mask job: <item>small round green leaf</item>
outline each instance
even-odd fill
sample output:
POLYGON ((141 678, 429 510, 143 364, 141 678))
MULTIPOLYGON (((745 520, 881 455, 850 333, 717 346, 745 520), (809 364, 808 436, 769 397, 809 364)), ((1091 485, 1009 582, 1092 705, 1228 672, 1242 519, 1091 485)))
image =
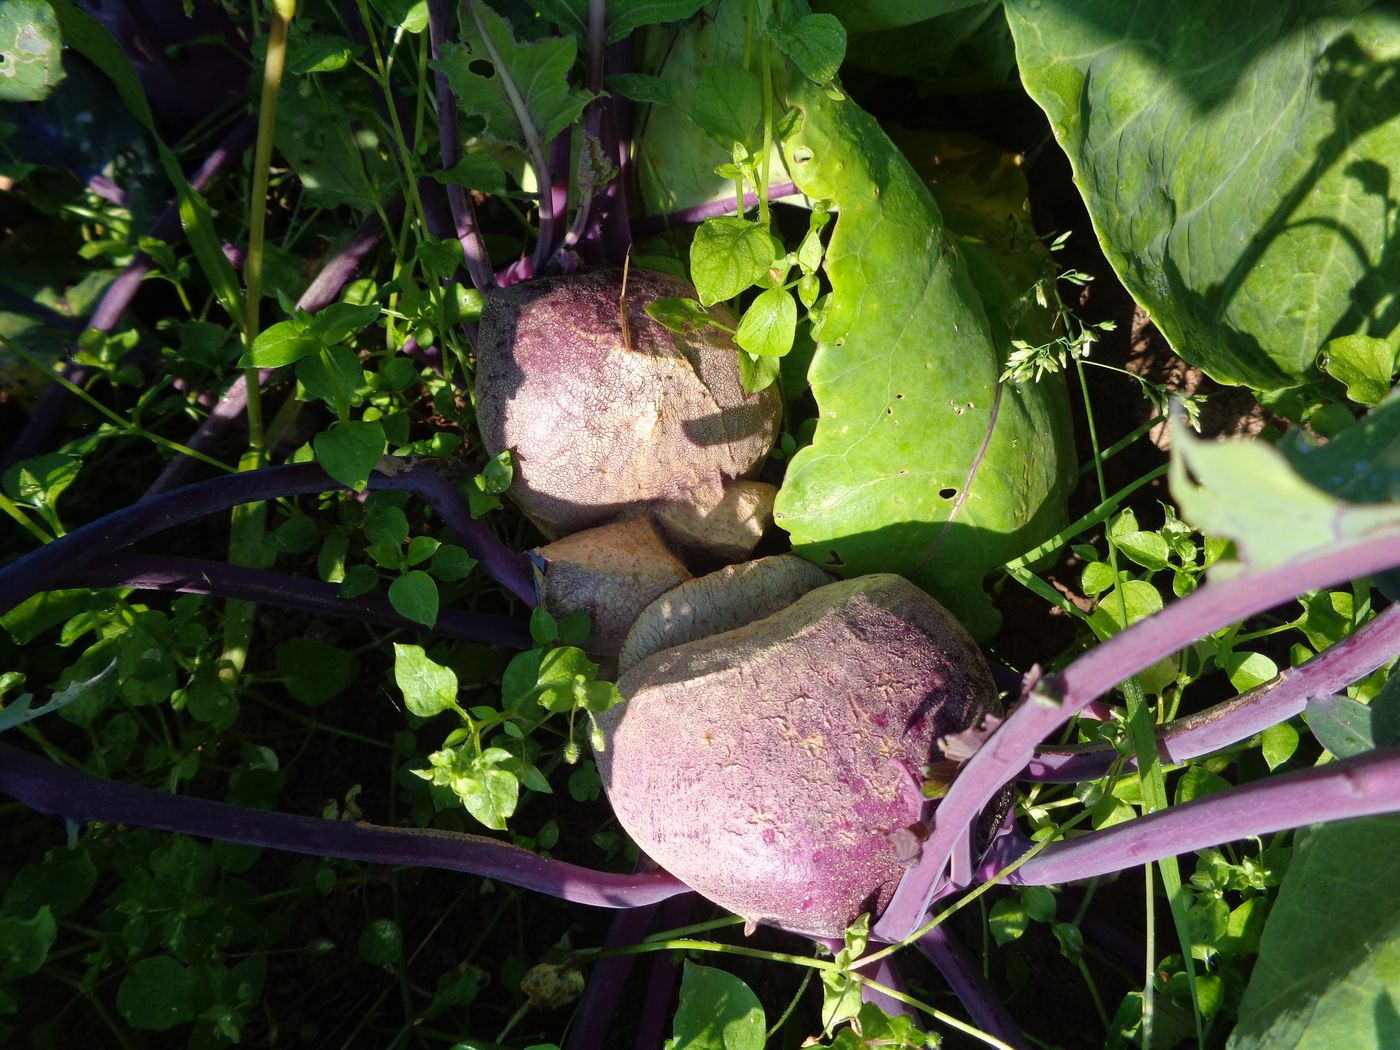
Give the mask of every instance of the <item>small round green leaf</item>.
POLYGON ((344 690, 356 677, 358 664, 351 654, 333 645, 310 638, 293 638, 282 644, 277 651, 277 669, 288 691, 298 700, 310 706, 323 704, 344 690))
POLYGON ((463 579, 469 576, 477 562, 462 548, 454 545, 447 544, 438 548, 433 555, 428 568, 429 573, 440 581, 451 582, 463 579))
POLYGON ((170 956, 161 955, 142 959, 126 974, 117 991, 117 1008, 123 1019, 134 1028, 151 1031, 163 1031, 190 1020, 194 1017, 193 979, 189 969, 170 956))
POLYGON ((364 491, 368 478, 384 452, 386 442, 383 427, 378 421, 347 421, 334 426, 313 438, 313 448, 318 462, 332 478, 357 492, 364 491))
POLYGON ((673 1050, 759 1050, 764 1046, 766 1021, 762 1006, 753 991, 739 978, 722 970, 685 962, 679 1003, 675 1017, 673 1050))
POLYGON ((780 50, 808 77, 819 84, 825 84, 834 79, 845 57, 847 41, 846 31, 835 15, 824 13, 805 15, 790 26, 769 28, 770 37, 780 50))
POLYGON ((420 646, 394 643, 395 656, 394 677, 410 712, 421 718, 429 718, 455 705, 457 700, 458 686, 457 677, 451 669, 438 664, 429 658, 420 646))
POLYGON ((359 937, 358 946, 359 955, 365 961, 375 965, 392 965, 401 958, 403 945, 401 932, 398 924, 391 919, 384 918, 374 920, 366 926, 359 937))
POLYGON ((0 7, 0 102, 25 102, 38 101, 47 97, 63 78, 60 55, 62 46, 59 23, 48 0, 7 0, 0 7))
POLYGON ((791 351, 796 330, 797 308, 792 296, 785 288, 769 288, 757 296, 742 317, 734 339, 745 350, 756 355, 768 357, 782 357, 791 351))
POLYGON ((687 113, 697 125, 726 144, 735 142, 748 143, 762 114, 762 91, 757 77, 741 67, 728 65, 711 65, 704 69, 692 95, 687 113))
POLYGON ((691 272, 701 303, 707 305, 730 299, 761 280, 774 260, 772 239, 766 227, 760 223, 740 218, 729 217, 708 219, 697 229, 690 251, 691 272))
POLYGON ((307 336, 301 322, 289 320, 271 325, 256 336, 249 350, 239 362, 240 367, 278 367, 290 364, 315 353, 321 348, 320 342, 307 336))
POLYGON ((41 968, 57 936, 57 924, 49 905, 44 905, 28 920, 0 914, 0 978, 29 976, 41 968))
POLYGON ((395 610, 406 618, 431 628, 435 626, 439 610, 439 596, 436 582, 426 573, 420 570, 412 570, 395 579, 389 586, 388 597, 395 610))

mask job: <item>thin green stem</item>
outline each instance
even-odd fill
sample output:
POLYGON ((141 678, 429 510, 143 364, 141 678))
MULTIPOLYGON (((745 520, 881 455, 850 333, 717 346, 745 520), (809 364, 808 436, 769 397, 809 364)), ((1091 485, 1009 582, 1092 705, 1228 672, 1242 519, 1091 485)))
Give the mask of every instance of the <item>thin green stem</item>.
POLYGON ((914 997, 856 973, 848 975, 864 986, 921 1011, 942 1024, 998 1050, 1015 1050, 1009 1044, 914 997))
MULTIPOLYGON (((269 175, 276 124, 278 97, 285 67, 288 28, 295 11, 296 0, 272 0, 271 20, 267 44, 252 173, 248 248, 244 265, 246 289, 244 336, 246 346, 250 349, 258 333, 269 175)), ((255 367, 246 370, 249 447, 256 451, 256 466, 263 466, 261 392, 255 367)))
POLYGON ((762 153, 759 164, 759 184, 757 191, 760 221, 767 227, 770 223, 770 214, 768 197, 773 131, 773 93, 770 48, 766 35, 760 35, 758 46, 759 51, 762 83, 763 125, 763 136, 762 153))
MULTIPOLYGON (((295 13, 296 0, 272 0, 250 192, 249 237, 244 269, 246 292, 244 307, 244 341, 249 353, 260 331, 260 305, 269 180, 279 94, 285 66, 289 24, 295 13)), ((235 683, 245 664, 251 640, 256 609, 252 603, 240 601, 226 602, 219 676, 228 685, 235 683)), ((258 503, 236 507, 231 514, 229 555, 232 565, 255 566, 266 521, 266 504, 258 503)), ((244 370, 248 446, 239 463, 239 471, 256 470, 267 465, 259 368, 251 367, 244 370)))
POLYGON ((370 43, 375 65, 373 70, 362 66, 379 86, 384 96, 390 127, 395 139, 396 155, 404 172, 406 194, 419 223, 421 229, 426 229, 425 213, 411 160, 413 153, 406 140, 391 85, 389 74, 366 0, 357 0, 357 6, 370 43))
POLYGON ((29 518, 8 496, 0 492, 0 509, 38 540, 42 544, 48 543, 54 538, 40 526, 29 518))
POLYGON ((808 969, 804 974, 801 983, 784 1011, 777 1020, 767 1031, 765 1037, 765 1042, 773 1039, 775 1035, 788 1021, 809 985, 813 975, 814 971, 808 969))
POLYGON ((741 916, 729 915, 668 931, 661 931, 645 938, 646 942, 689 936, 696 933, 707 932, 711 930, 730 927, 743 924, 745 920, 741 916))
POLYGON ((319 731, 380 749, 392 749, 392 744, 382 739, 360 734, 319 721, 254 692, 247 694, 254 702, 284 718, 310 729, 319 731))
MULTIPOLYGON (((139 437, 167 450, 194 458, 227 473, 235 472, 228 465, 212 457, 154 433, 131 421, 104 405, 87 391, 59 373, 53 372, 51 379, 114 423, 118 433, 139 437)), ((18 345, 12 343, 6 348, 30 363, 40 364, 40 362, 18 345)))
POLYGON ((1057 551, 1076 536, 1102 523, 1135 491, 1165 475, 1169 468, 1164 464, 1139 478, 1101 502, 1099 506, 1050 538, 1004 565, 1007 570, 1022 569, 1057 551))
MULTIPOLYGON (((1167 416, 1159 414, 1148 420, 1101 452, 1096 458, 1098 462, 1105 462, 1150 433, 1152 429, 1167 420, 1167 416)), ((1094 460, 1082 465, 1079 470, 1080 477, 1094 469, 1094 460)))

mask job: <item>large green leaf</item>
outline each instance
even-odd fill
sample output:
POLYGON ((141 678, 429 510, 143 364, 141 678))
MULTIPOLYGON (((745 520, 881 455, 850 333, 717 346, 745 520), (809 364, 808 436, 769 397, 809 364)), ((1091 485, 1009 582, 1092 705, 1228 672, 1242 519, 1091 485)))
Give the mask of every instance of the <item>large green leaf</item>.
POLYGON ((1239 1023, 1228 1044, 1231 1050, 1332 1050, 1380 1050, 1400 1045, 1400 892, 1400 816, 1384 816, 1335 824, 1313 830, 1300 842, 1262 936, 1258 961, 1239 1008, 1239 1023))
POLYGON ((796 184, 811 197, 835 201, 839 213, 824 262, 833 291, 808 378, 821 413, 813 444, 795 455, 778 499, 775 519, 791 533, 796 551, 843 576, 879 571, 899 572, 931 591, 982 638, 994 631, 997 620, 979 584, 988 570, 1020 552, 1051 527, 1061 514, 1071 456, 1062 387, 1054 381, 1014 386, 997 384, 1006 337, 989 319, 959 247, 945 232, 938 207, 917 175, 872 118, 849 100, 834 101, 818 87, 795 82, 788 99, 800 115, 782 145, 796 184))
POLYGON ((1393 437, 1400 401, 1394 399, 1348 432, 1354 435, 1344 449, 1354 458, 1343 461, 1326 446, 1316 448, 1292 438, 1281 449, 1261 441, 1206 442, 1192 437, 1185 426, 1175 427, 1170 490, 1184 518, 1211 536, 1234 540, 1240 560, 1216 563, 1212 577, 1221 578, 1249 569, 1266 569, 1343 542, 1400 531, 1400 501, 1389 497, 1400 484, 1400 449, 1393 437))
MULTIPOLYGON (((645 31, 638 68, 655 72, 673 87, 671 92, 653 82, 652 88, 665 92, 680 105, 648 104, 638 106, 633 138, 637 179, 644 212, 660 214, 721 200, 734 201, 735 181, 717 176, 715 168, 731 159, 729 143, 722 144, 691 117, 688 104, 701 85, 706 71, 743 65, 749 6, 738 3, 719 4, 712 17, 693 18, 678 30, 655 28, 645 31)), ((781 180, 782 160, 775 146, 771 160, 774 182, 781 180)))
POLYGON ((764 1044, 765 1018, 762 1006, 755 994, 741 979, 724 971, 687 962, 684 966, 679 1002, 675 1016, 673 1050, 761 1050, 764 1044))
POLYGON ((577 43, 571 35, 523 42, 517 39, 509 23, 488 6, 473 3, 462 8, 463 45, 445 45, 440 65, 465 112, 478 116, 484 123, 484 137, 493 142, 522 147, 536 139, 547 144, 580 114, 591 97, 585 92, 571 89, 568 76, 576 60, 577 43))
MULTIPOLYGON (((621 41, 643 26, 687 19, 703 6, 706 0, 612 0, 606 7, 605 41, 610 44, 621 41)), ((531 6, 562 29, 586 41, 587 33, 588 0, 531 0, 531 6)))
POLYGON ((865 71, 917 80, 920 93, 930 92, 956 94, 1008 89, 1014 85, 1015 55, 1001 0, 949 0, 945 3, 912 2, 849 5, 848 0, 826 0, 813 6, 838 16, 851 34, 847 54, 848 65, 865 71))
POLYGON ((1400 154, 1400 20, 1394 7, 1357 0, 1173 0, 1006 0, 1023 82, 1049 119, 1072 164, 1109 262, 1181 356, 1221 380, 1271 391, 1317 379, 1316 357, 1330 339, 1355 334, 1396 339, 1395 287, 1400 280, 1400 260, 1391 231, 1395 218, 1394 175, 1400 154))
POLYGON ((59 24, 51 5, 45 0, 7 0, 0 8, 0 102, 36 101, 47 97, 63 78, 59 24))
POLYGON ((986 0, 814 0, 812 7, 818 11, 827 11, 839 17, 851 33, 865 33, 907 27, 938 16, 982 4, 986 0))

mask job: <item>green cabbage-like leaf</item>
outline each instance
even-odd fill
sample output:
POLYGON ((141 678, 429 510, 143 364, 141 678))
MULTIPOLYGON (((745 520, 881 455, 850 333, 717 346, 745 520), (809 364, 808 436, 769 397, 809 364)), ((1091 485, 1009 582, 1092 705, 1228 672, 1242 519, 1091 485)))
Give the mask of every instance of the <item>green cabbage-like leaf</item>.
POLYGON ((833 292, 808 377, 821 414, 812 444, 793 457, 774 517, 791 534, 796 552, 842 576, 881 571, 902 573, 929 591, 982 638, 994 631, 997 618, 979 584, 987 571, 1020 553, 1059 519, 1072 463, 1063 390, 1056 380, 1016 386, 997 383, 1007 342, 1003 323, 991 321, 964 258, 970 252, 945 230, 938 207, 910 165, 869 115, 849 100, 835 100, 817 86, 795 82, 788 96, 800 115, 781 145, 795 183, 810 197, 834 201, 839 213, 824 262, 833 292))
POLYGON ((1397 160, 1400 156, 1400 19, 1392 5, 1318 0, 1173 0, 1006 0, 1023 83, 1046 114, 1071 163, 1109 262, 1181 356, 1219 380, 1272 391, 1315 381, 1317 355, 1331 339, 1357 334, 1395 340, 1395 289, 1400 282, 1400 254, 1394 250, 1397 160))
POLYGON ((46 98, 64 77, 61 60, 62 44, 59 23, 50 4, 44 0, 7 0, 0 8, 0 101, 9 102, 37 101, 46 98))
POLYGON ((1395 1046, 1400 1034, 1400 896, 1393 891, 1400 877, 1400 817, 1392 815, 1337 823, 1312 830, 1300 843, 1263 932, 1258 961, 1239 1007, 1239 1023, 1228 1044, 1230 1050, 1298 1050, 1339 1047, 1374 1050, 1395 1046))

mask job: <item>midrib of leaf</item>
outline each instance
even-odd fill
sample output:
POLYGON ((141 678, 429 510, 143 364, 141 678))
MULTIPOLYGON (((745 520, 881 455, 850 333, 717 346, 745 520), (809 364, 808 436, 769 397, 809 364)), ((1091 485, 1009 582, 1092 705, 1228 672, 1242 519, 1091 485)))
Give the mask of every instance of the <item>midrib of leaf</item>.
POLYGON ((998 381, 994 388, 993 402, 989 415, 983 439, 969 467, 966 479, 937 536, 927 552, 917 565, 915 574, 921 573, 927 564, 936 554, 966 501, 991 442, 999 413, 1004 384, 998 381))
POLYGON ((518 123, 535 172, 540 196, 538 242, 535 258, 539 260, 552 244, 553 234, 552 210, 548 203, 552 192, 550 176, 540 135, 526 102, 488 30, 481 13, 479 0, 466 0, 466 7, 470 12, 483 46, 496 71, 518 123))

